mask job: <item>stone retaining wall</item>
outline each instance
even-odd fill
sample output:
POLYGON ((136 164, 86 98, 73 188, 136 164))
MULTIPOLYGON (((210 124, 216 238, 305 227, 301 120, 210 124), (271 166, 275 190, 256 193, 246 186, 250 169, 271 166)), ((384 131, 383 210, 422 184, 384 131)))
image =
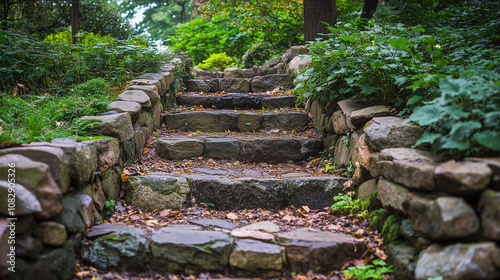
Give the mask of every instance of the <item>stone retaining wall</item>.
POLYGON ((323 131, 326 150, 338 167, 353 166, 354 172, 351 181, 343 186, 358 186, 358 198, 370 201, 370 225, 381 231, 384 237, 389 260, 394 266, 396 279, 415 279, 422 280, 440 276, 444 279, 500 279, 500 250, 498 246, 500 239, 500 158, 468 158, 458 161, 443 161, 441 157, 425 150, 426 147, 412 148, 423 133, 421 128, 393 115, 391 109, 384 106, 370 106, 349 100, 344 100, 323 109, 318 102, 308 100, 305 108, 312 113, 315 127, 323 131))
POLYGON ((93 128, 94 132, 110 137, 97 137, 93 140, 80 142, 67 138, 55 139, 51 142, 32 143, 13 148, 0 150, 0 253, 0 279, 69 279, 74 275, 75 261, 75 253, 79 254, 83 233, 96 222, 102 221, 108 214, 108 204, 117 199, 119 195, 124 162, 131 161, 142 154, 146 140, 153 133, 153 127, 159 127, 161 123, 160 118, 164 107, 170 107, 174 104, 177 93, 174 84, 176 70, 182 67, 188 67, 191 61, 176 58, 170 63, 164 65, 161 73, 147 73, 130 82, 130 86, 111 103, 110 111, 100 116, 89 116, 82 119, 97 119, 101 121, 93 128), (15 190, 15 210, 9 209, 8 201, 13 198, 11 189, 15 190), (15 187, 10 183, 15 181, 15 187))

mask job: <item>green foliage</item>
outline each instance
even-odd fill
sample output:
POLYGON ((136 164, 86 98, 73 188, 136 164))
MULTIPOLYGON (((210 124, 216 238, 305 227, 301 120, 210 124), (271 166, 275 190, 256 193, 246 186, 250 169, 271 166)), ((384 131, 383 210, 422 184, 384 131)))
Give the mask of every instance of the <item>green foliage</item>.
POLYGON ((381 232, 384 239, 385 244, 389 244, 395 241, 400 238, 402 238, 402 234, 400 229, 402 220, 403 220, 401 216, 397 215, 390 215, 385 221, 381 232))
POLYGON ((241 62, 245 68, 250 68, 254 66, 255 65, 261 65, 272 56, 273 52, 273 50, 272 52, 273 47, 270 43, 266 42, 258 42, 260 43, 253 44, 245 53, 242 58, 242 62, 241 62))
POLYGON ((212 71, 222 71, 226 68, 235 64, 233 63, 234 59, 230 57, 227 56, 225 52, 222 53, 212 54, 206 59, 201 63, 197 65, 199 68, 212 71))
POLYGON ((349 194, 340 194, 334 197, 335 202, 331 207, 331 210, 339 213, 345 215, 352 214, 356 214, 359 216, 364 218, 368 214, 366 210, 367 203, 362 201, 358 199, 353 200, 349 194))
MULTIPOLYGON (((78 41, 81 45, 86 46, 94 46, 99 43, 114 43, 114 38, 109 35, 103 36, 96 34, 92 32, 81 32, 76 36, 79 38, 78 41)), ((61 43, 72 44, 72 34, 70 29, 65 29, 65 30, 51 34, 47 35, 44 40, 53 43, 61 43)))
POLYGON ((365 265, 361 266, 354 266, 342 271, 345 275, 346 279, 352 279, 352 277, 356 277, 357 280, 372 279, 383 279, 385 274, 391 273, 393 270, 392 265, 388 266, 385 261, 378 259, 372 261, 372 264, 365 265))
POLYGON ((102 213, 104 217, 102 218, 106 219, 112 216, 115 212, 116 201, 115 200, 107 199, 105 202, 104 208, 102 213))
POLYGON ((370 222, 370 227, 371 227, 380 231, 383 229, 384 224, 388 217, 384 210, 385 209, 378 209, 370 212, 369 218, 370 222))
POLYGON ((488 155, 500 152, 500 133, 499 129, 500 123, 500 74, 487 70, 473 68, 460 74, 459 78, 447 76, 439 80, 439 89, 438 94, 434 99, 415 109, 409 120, 414 122, 424 127, 425 131, 422 137, 415 145, 425 143, 434 144, 435 149, 447 154, 458 156, 481 155, 488 155))
POLYGON ((80 95, 84 96, 99 95, 103 95, 109 93, 110 86, 106 81, 104 78, 96 78, 85 82, 75 87, 75 92, 80 95))

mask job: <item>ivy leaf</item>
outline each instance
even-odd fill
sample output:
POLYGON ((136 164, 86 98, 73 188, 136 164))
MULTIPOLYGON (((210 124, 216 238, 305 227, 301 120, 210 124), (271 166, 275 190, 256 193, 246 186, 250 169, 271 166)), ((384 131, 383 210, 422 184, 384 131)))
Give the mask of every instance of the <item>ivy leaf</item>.
POLYGON ((488 148, 496 151, 500 151, 500 132, 498 131, 486 130, 488 131, 484 131, 476 133, 473 137, 473 139, 477 141, 480 144, 488 148))
POLYGON ((421 137, 415 144, 413 147, 414 148, 424 143, 434 144, 435 141, 443 137, 441 134, 435 134, 428 131, 425 131, 421 137))
POLYGON ((471 121, 468 122, 458 122, 452 125, 450 135, 444 143, 442 148, 448 149, 452 149, 465 150, 470 148, 470 143, 468 140, 469 136, 471 135, 473 130, 482 128, 481 122, 471 121))
POLYGON ((429 125, 437 121, 442 117, 444 110, 444 108, 440 106, 436 105, 427 105, 425 106, 419 107, 415 109, 414 113, 407 120, 412 121, 422 126, 429 125))

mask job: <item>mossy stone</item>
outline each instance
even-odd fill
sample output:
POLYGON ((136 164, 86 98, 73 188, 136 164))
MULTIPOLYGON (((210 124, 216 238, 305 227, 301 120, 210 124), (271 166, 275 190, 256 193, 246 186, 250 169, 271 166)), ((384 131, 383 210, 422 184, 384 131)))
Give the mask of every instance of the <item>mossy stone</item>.
POLYGON ((387 218, 387 219, 384 224, 382 230, 382 235, 384 239, 384 241, 386 245, 391 243, 403 237, 400 228, 401 228, 401 224, 404 218, 398 215, 392 215, 387 218))
POLYGON ((383 208, 383 206, 381 202, 378 198, 378 192, 376 191, 372 193, 371 192, 369 199, 368 210, 370 213, 376 210, 383 208))
POLYGON ((379 209, 371 212, 370 213, 369 220, 370 218, 370 227, 374 228, 380 231, 381 230, 382 230, 384 224, 387 218, 387 213, 386 215, 384 209, 379 209))

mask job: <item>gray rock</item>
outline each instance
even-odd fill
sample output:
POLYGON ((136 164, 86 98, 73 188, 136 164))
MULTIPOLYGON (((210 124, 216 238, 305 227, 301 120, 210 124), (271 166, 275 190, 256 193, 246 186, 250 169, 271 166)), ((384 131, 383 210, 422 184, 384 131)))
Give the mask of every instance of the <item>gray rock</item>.
MULTIPOLYGON (((147 264, 151 257, 150 244, 149 235, 140 229, 130 226, 115 227, 118 229, 98 237, 89 244, 89 246, 84 248, 82 258, 85 264, 104 270, 127 271, 143 271, 148 270, 147 264)), ((102 226, 106 227, 109 231, 109 225, 101 224, 93 228, 97 228, 97 230, 102 226)))
POLYGON ((70 157, 61 149, 56 147, 42 146, 37 146, 37 143, 32 143, 24 146, 0 150, 0 155, 11 154, 17 154, 22 155, 34 161, 42 162, 50 166, 50 172, 52 176, 62 193, 66 192, 68 190, 70 183, 70 157))
POLYGON ((97 153, 97 159, 98 171, 103 172, 107 170, 113 166, 113 165, 117 164, 120 158, 120 154, 119 143, 114 139, 106 138, 102 138, 104 139, 94 140, 96 145, 97 153))
POLYGON ((238 230, 243 231, 260 231, 270 233, 277 233, 281 231, 279 227, 275 223, 268 221, 262 221, 264 222, 259 222, 244 226, 238 229, 238 230))
POLYGON ((207 92, 208 86, 205 80, 194 79, 190 79, 185 82, 186 87, 188 92, 207 92))
MULTIPOLYGON (((122 162, 128 162, 130 163, 135 161, 136 153, 136 141, 136 137, 122 143, 120 143, 121 157, 122 162)), ((134 137, 135 135, 135 130, 134 132, 134 137)))
POLYGON ((405 123, 404 119, 396 117, 376 117, 378 118, 373 118, 365 129, 365 142, 373 151, 380 151, 387 148, 409 148, 413 146, 422 135, 422 129, 417 125, 409 123, 405 123))
POLYGON ((369 171, 370 171, 370 163, 369 165, 370 159, 371 151, 365 142, 365 135, 364 133, 359 137, 357 145, 358 153, 358 161, 362 167, 369 171))
POLYGON ((198 273, 208 271, 221 271, 225 269, 228 263, 232 245, 232 240, 231 236, 225 233, 216 231, 190 230, 177 227, 164 227, 153 234, 151 238, 151 248, 153 256, 153 265, 155 269, 161 272, 183 272, 189 274, 198 273))
POLYGON ((160 102, 153 104, 153 109, 150 113, 153 120, 153 126, 156 127, 160 127, 161 125, 161 113, 163 112, 163 108, 160 102))
POLYGON ((193 224, 205 227, 216 227, 224 229, 230 229, 230 230, 238 227, 239 225, 236 224, 225 220, 219 219, 203 219, 199 220, 190 220, 189 222, 193 224))
POLYGON ((254 77, 252 81, 252 92, 262 92, 271 91, 278 87, 282 87, 285 89, 291 89, 294 87, 293 83, 294 77, 290 75, 286 74, 270 74, 272 75, 258 76, 254 77))
POLYGON ((328 157, 332 157, 334 153, 336 143, 339 137, 336 135, 326 134, 323 138, 323 145, 325 153, 328 157))
POLYGON ((201 156, 203 155, 204 145, 204 140, 195 138, 185 137, 179 137, 177 138, 160 138, 156 140, 153 144, 157 154, 161 157, 167 159, 173 159, 175 160, 201 156))
POLYGON ((310 56, 304 56, 306 57, 299 56, 295 56, 290 62, 288 66, 288 68, 292 73, 296 73, 300 70, 306 69, 307 68, 311 65, 312 61, 312 57, 310 56))
POLYGON ((232 93, 234 94, 227 94, 212 96, 213 100, 213 105, 218 109, 261 109, 262 105, 261 104, 262 99, 264 95, 255 95, 232 93))
POLYGON ((61 212, 63 207, 62 202, 62 194, 58 187, 52 178, 49 168, 47 164, 35 161, 21 155, 7 154, 9 155, 0 156, 0 180, 8 180, 8 174, 11 174, 8 169, 12 169, 12 164, 15 164, 16 183, 23 185, 28 190, 34 194, 39 202, 42 210, 34 213, 36 217, 43 220, 56 218, 61 212))
POLYGON ((184 178, 165 176, 147 175, 140 177, 130 177, 126 183, 126 190, 127 190, 125 198, 127 204, 136 206, 145 209, 168 209, 181 207, 190 191, 188 181, 184 178))
POLYGON ((241 77, 251 79, 254 77, 253 69, 240 69, 241 77))
POLYGON ((37 199, 36 196, 27 189, 21 184, 17 183, 10 183, 11 188, 10 189, 8 181, 0 180, 0 199, 3 203, 0 206, 0 214, 7 216, 20 216, 27 215, 38 212, 42 210, 40 203, 37 199))
POLYGON ((283 265, 283 256, 281 248, 279 245, 271 244, 255 240, 244 239, 235 241, 235 246, 230 255, 229 262, 231 268, 237 270, 237 275, 256 276, 280 276, 283 265))
POLYGON ((238 159, 240 149, 239 144, 239 140, 230 138, 208 138, 205 140, 204 155, 206 157, 216 159, 238 159))
POLYGON ((340 177, 324 176, 322 177, 298 178, 290 178, 284 179, 288 189, 288 203, 298 208, 302 206, 307 206, 312 209, 320 209, 331 206, 333 203, 333 197, 342 192, 343 185, 349 178, 340 177))
POLYGON ((305 139, 301 139, 302 146, 300 151, 302 155, 302 160, 306 160, 310 158, 310 157, 314 157, 325 150, 324 148, 323 141, 320 139, 311 139, 309 140, 305 139))
POLYGON ((351 260, 360 258, 366 249, 366 244, 360 240, 343 234, 339 234, 326 231, 321 231, 309 228, 303 228, 288 232, 277 234, 281 245, 285 246, 285 251, 291 270, 298 273, 306 273, 312 269, 321 272, 326 272, 341 269, 345 263, 351 260))
POLYGON ((100 174, 100 178, 101 186, 105 195, 105 197, 112 200, 116 200, 118 198, 120 189, 121 181, 121 169, 118 167, 113 167, 109 169, 100 174))
POLYGON ((157 86, 149 85, 132 85, 128 87, 127 90, 137 90, 142 91, 148 95, 150 99, 151 104, 153 105, 159 103, 160 99, 160 96, 157 88, 155 87, 157 86))
POLYGON ((349 141, 349 146, 350 160, 353 165, 358 161, 358 142, 362 132, 361 130, 359 131, 354 131, 351 133, 350 134, 348 139, 349 141))
POLYGON ((190 175, 192 196, 196 199, 197 203, 204 203, 216 209, 224 210, 257 208, 276 209, 284 207, 285 193, 285 185, 281 180, 275 179, 249 179, 251 178, 233 179, 221 178, 218 176, 196 175, 190 175))
POLYGON ((306 46, 292 46, 282 55, 281 60, 281 61, 285 63, 289 63, 292 59, 301 54, 307 54, 309 51, 306 46))
POLYGON ((243 132, 247 132, 258 131, 260 127, 260 124, 262 117, 260 114, 251 112, 244 112, 244 113, 239 114, 237 123, 238 131, 243 132))
POLYGON ((359 162, 355 160, 354 165, 354 174, 353 174, 351 179, 352 179, 353 184, 358 186, 372 178, 369 171, 367 171, 364 167, 360 166, 359 162))
POLYGON ((215 73, 211 71, 205 70, 195 66, 192 71, 197 79, 210 79, 215 77, 215 73))
POLYGON ((306 126, 308 119, 307 113, 301 112, 282 112, 278 113, 263 113, 262 116, 261 129, 264 130, 278 129, 286 131, 291 131, 297 129, 301 129, 306 126))
POLYGON ((437 277, 441 276, 443 280, 489 279, 500 279, 500 250, 494 242, 481 242, 483 243, 463 244, 460 243, 447 246, 433 245, 421 252, 417 264, 414 277, 418 280, 426 280, 432 277, 437 277))
POLYGON ((435 176, 438 186, 444 191, 451 194, 465 196, 477 194, 489 186, 492 173, 491 169, 484 163, 474 162, 456 162, 452 160, 441 164, 435 169, 435 176))
POLYGON ((382 178, 378 181, 377 190, 377 194, 379 199, 384 207, 402 214, 406 213, 405 209, 403 206, 403 204, 409 191, 407 188, 398 184, 391 182, 384 178, 382 178))
MULTIPOLYGON (((166 79, 166 76, 159 73, 146 73, 137 77, 137 79, 140 79, 154 81, 157 83, 158 82, 160 83, 159 92, 161 94, 163 94, 167 92, 168 91, 166 79)), ((130 84, 132 85, 132 81, 130 84)))
POLYGON ((61 224, 66 228, 67 232, 72 233, 83 232, 93 224, 93 201, 91 197, 87 194, 83 192, 74 193, 66 194, 63 199, 63 210, 61 214, 56 221, 61 224))
POLYGON ((403 242, 394 242, 387 245, 388 262, 393 265, 394 269, 392 274, 395 280, 415 280, 415 273, 416 261, 418 258, 418 251, 414 247, 407 243, 403 242))
POLYGON ((250 91, 250 81, 244 78, 224 78, 220 80, 219 85, 219 90, 228 93, 249 93, 250 91))
POLYGON ((134 125, 134 138, 133 138, 135 150, 134 152, 134 156, 139 156, 139 157, 143 155, 144 148, 146 143, 147 134, 145 131, 146 129, 141 128, 138 124, 134 125))
POLYGON ((492 190, 486 190, 481 193, 479 203, 479 209, 481 220, 481 224, 485 237, 491 240, 495 240, 496 241, 500 240, 500 192, 492 190))
POLYGON ((224 69, 224 78, 242 78, 242 76, 241 69, 240 69, 237 67, 231 67, 224 69))
POLYGON ((318 101, 314 101, 311 105, 310 111, 312 115, 312 120, 315 127, 318 130, 322 129, 322 127, 321 118, 324 113, 322 108, 318 101))
POLYGON ((349 129, 355 129, 355 127, 351 122, 351 116, 352 112, 368 107, 366 104, 358 102, 355 101, 350 99, 346 99, 338 102, 337 103, 346 117, 346 122, 349 129))
POLYGON ((167 129, 185 130, 194 131, 198 130, 210 132, 217 132, 230 130, 233 131, 237 130, 237 123, 238 113, 222 111, 210 112, 212 111, 196 111, 192 112, 173 113, 165 115, 165 120, 167 129))
POLYGON ((142 79, 136 79, 129 82, 130 86, 137 85, 154 85, 158 90, 159 95, 162 96, 166 93, 162 87, 162 83, 160 80, 142 79))
POLYGON ((335 134, 337 134, 342 135, 348 133, 350 130, 349 126, 347 125, 347 121, 346 116, 343 112, 342 110, 337 110, 332 116, 332 121, 333 127, 335 134))
POLYGON ((44 245, 55 246, 59 246, 63 245, 67 238, 67 233, 65 228, 62 224, 51 221, 47 221, 38 224, 37 234, 41 241, 44 245))
POLYGON ((109 109, 111 110, 118 111, 116 112, 123 113, 127 113, 130 115, 132 122, 136 122, 139 116, 139 112, 141 111, 141 106, 138 102, 132 101, 115 101, 111 103, 110 102, 109 109))
POLYGON ((272 109, 282 108, 295 107, 296 99, 297 101, 297 96, 289 95, 285 95, 281 96, 274 96, 264 97, 262 100, 262 107, 272 109))
POLYGON ((359 186, 358 193, 358 199, 360 199, 363 201, 367 201, 370 199, 370 195, 375 192, 377 191, 377 181, 376 179, 372 179, 363 183, 359 186))
POLYGON ((497 191, 500 191, 500 158, 466 158, 466 160, 468 160, 486 163, 493 173, 491 178, 490 187, 491 188, 497 191))
POLYGON ((147 95, 144 91, 138 90, 126 90, 117 96, 116 101, 121 101, 136 102, 140 104, 142 109, 150 109, 152 106, 151 100, 148 94, 147 95))
POLYGON ((265 162, 274 163, 292 161, 297 161, 302 158, 300 153, 301 147, 301 142, 295 139, 282 137, 277 139, 273 139, 264 137, 253 137, 243 140, 239 158, 239 159, 248 162, 265 162))
POLYGON ((453 197, 440 197, 436 199, 428 198, 413 193, 409 193, 405 199, 404 206, 407 211, 409 216, 413 222, 414 230, 421 235, 436 240, 442 240, 468 237, 474 235, 479 230, 479 220, 474 210, 463 198, 453 197))
POLYGON ((347 165, 350 160, 350 151, 348 147, 346 145, 347 136, 341 136, 337 141, 335 145, 335 148, 333 156, 333 163, 338 167, 343 167, 347 166, 347 165))
MULTIPOLYGON (((149 113, 145 111, 141 111, 139 114, 139 117, 135 125, 141 127, 145 135, 148 137, 152 134, 153 130, 153 119, 149 113)), ((145 146, 140 146, 143 147, 145 146)))
POLYGON ((177 102, 175 102, 179 105, 190 106, 202 106, 205 108, 210 108, 213 104, 214 99, 213 96, 209 95, 192 94, 181 94, 177 96, 177 102))
MULTIPOLYGON (((429 152, 406 148, 392 148, 390 149, 385 149, 381 152, 376 161, 376 172, 380 175, 390 180, 403 185, 411 189, 427 191, 432 191, 436 189, 436 183, 434 177, 434 172, 440 161, 440 157, 429 152)), ((370 159, 370 171, 372 171, 372 165, 370 159)))
POLYGON ((16 237, 16 244, 15 248, 16 256, 17 257, 32 259, 38 259, 39 255, 43 248, 42 241, 41 243, 40 239, 30 235, 26 234, 21 236, 16 237))
POLYGON ((96 125, 92 130, 93 132, 116 138, 121 143, 131 139, 133 136, 133 131, 131 118, 128 113, 122 113, 106 116, 86 116, 81 119, 96 119, 101 120, 101 123, 96 125))
POLYGON ((379 106, 375 106, 369 107, 354 111, 351 114, 351 122, 355 127, 359 128, 363 126, 374 117, 379 117, 390 116, 391 114, 390 108, 386 106, 382 105, 377 105, 379 106))
POLYGON ((264 232, 262 231, 258 231, 244 230, 236 229, 231 231, 231 235, 234 237, 238 238, 253 239, 262 241, 267 242, 274 242, 275 237, 273 234, 264 232))

